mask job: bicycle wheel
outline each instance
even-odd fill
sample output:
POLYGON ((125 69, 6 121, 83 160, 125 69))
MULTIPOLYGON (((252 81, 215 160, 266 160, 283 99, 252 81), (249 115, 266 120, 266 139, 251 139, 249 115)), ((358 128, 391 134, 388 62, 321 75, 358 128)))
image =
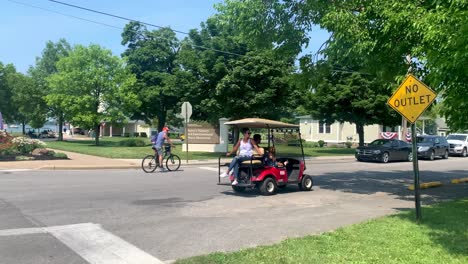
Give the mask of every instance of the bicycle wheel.
POLYGON ((172 155, 168 157, 166 161, 166 168, 170 171, 175 171, 179 169, 181 161, 180 160, 179 156, 175 155, 172 155))
POLYGON ((143 171, 145 171, 146 173, 150 173, 155 171, 158 166, 156 159, 154 155, 147 155, 142 161, 142 166, 141 164, 143 171))

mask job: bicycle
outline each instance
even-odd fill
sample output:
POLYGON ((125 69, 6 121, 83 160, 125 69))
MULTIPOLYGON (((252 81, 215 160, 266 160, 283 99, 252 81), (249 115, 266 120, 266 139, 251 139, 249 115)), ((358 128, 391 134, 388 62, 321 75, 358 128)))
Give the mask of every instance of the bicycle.
MULTIPOLYGON (((172 154, 170 145, 165 145, 164 155, 162 161, 164 165, 165 161, 165 164, 168 171, 175 171, 179 169, 181 161, 179 156, 172 154)), ((157 155, 148 155, 142 159, 142 168, 146 173, 150 173, 155 171, 157 167, 161 167, 162 168, 164 166, 159 164, 159 160, 158 153, 155 154, 157 155)))

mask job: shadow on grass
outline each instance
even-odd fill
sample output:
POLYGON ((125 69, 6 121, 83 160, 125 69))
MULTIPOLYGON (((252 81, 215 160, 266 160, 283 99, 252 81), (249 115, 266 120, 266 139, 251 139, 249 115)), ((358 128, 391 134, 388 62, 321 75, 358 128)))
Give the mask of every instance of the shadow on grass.
MULTIPOLYGON (((413 184, 413 176, 412 171, 384 172, 359 171, 352 173, 327 173, 314 178, 314 183, 324 189, 361 194, 366 194, 370 195, 379 192, 387 193, 403 200, 414 201, 414 192, 407 189, 408 184, 413 184)), ((443 246, 448 251, 455 254, 468 254, 468 200, 464 199, 451 203, 431 206, 422 208, 422 225, 427 225, 430 229, 429 235, 432 241, 443 246)), ((440 187, 421 190, 421 200, 423 205, 426 205, 456 199, 460 199, 468 197, 468 184, 450 184, 451 179, 465 177, 467 176, 467 171, 463 170, 453 170, 444 172, 426 171, 421 173, 421 182, 440 181, 444 184, 440 187)), ((414 210, 400 208, 401 211, 411 211, 394 216, 412 221, 415 221, 415 215, 414 210)))
MULTIPOLYGON (((420 224, 429 228, 428 235, 432 241, 444 247, 448 252, 462 256, 468 256, 468 199, 453 201, 454 202, 443 203, 423 208, 422 220, 420 224)), ((414 222, 414 210, 411 210, 411 212, 395 215, 395 217, 414 222)))

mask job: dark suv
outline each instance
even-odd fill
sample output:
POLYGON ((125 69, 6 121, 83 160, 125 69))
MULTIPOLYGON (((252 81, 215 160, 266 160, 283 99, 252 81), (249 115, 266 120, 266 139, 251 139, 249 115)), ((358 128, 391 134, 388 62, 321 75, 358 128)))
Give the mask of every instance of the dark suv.
POLYGON ((437 136, 423 135, 423 136, 417 136, 418 157, 425 158, 432 160, 437 156, 447 159, 449 154, 449 144, 446 139, 446 138, 441 136, 437 136))

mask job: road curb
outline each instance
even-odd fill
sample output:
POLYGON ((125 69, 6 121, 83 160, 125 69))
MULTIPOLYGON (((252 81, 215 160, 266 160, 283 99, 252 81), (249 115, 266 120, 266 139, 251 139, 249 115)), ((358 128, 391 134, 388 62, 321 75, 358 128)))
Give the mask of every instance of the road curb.
MULTIPOLYGON (((442 186, 442 183, 439 181, 435 181, 433 182, 421 183, 420 185, 420 189, 424 189, 436 187, 442 186)), ((409 185, 408 188, 410 190, 414 190, 414 185, 409 185)))
POLYGON ((462 178, 458 179, 453 179, 452 178, 451 183, 455 184, 464 183, 468 183, 468 178, 462 178))

